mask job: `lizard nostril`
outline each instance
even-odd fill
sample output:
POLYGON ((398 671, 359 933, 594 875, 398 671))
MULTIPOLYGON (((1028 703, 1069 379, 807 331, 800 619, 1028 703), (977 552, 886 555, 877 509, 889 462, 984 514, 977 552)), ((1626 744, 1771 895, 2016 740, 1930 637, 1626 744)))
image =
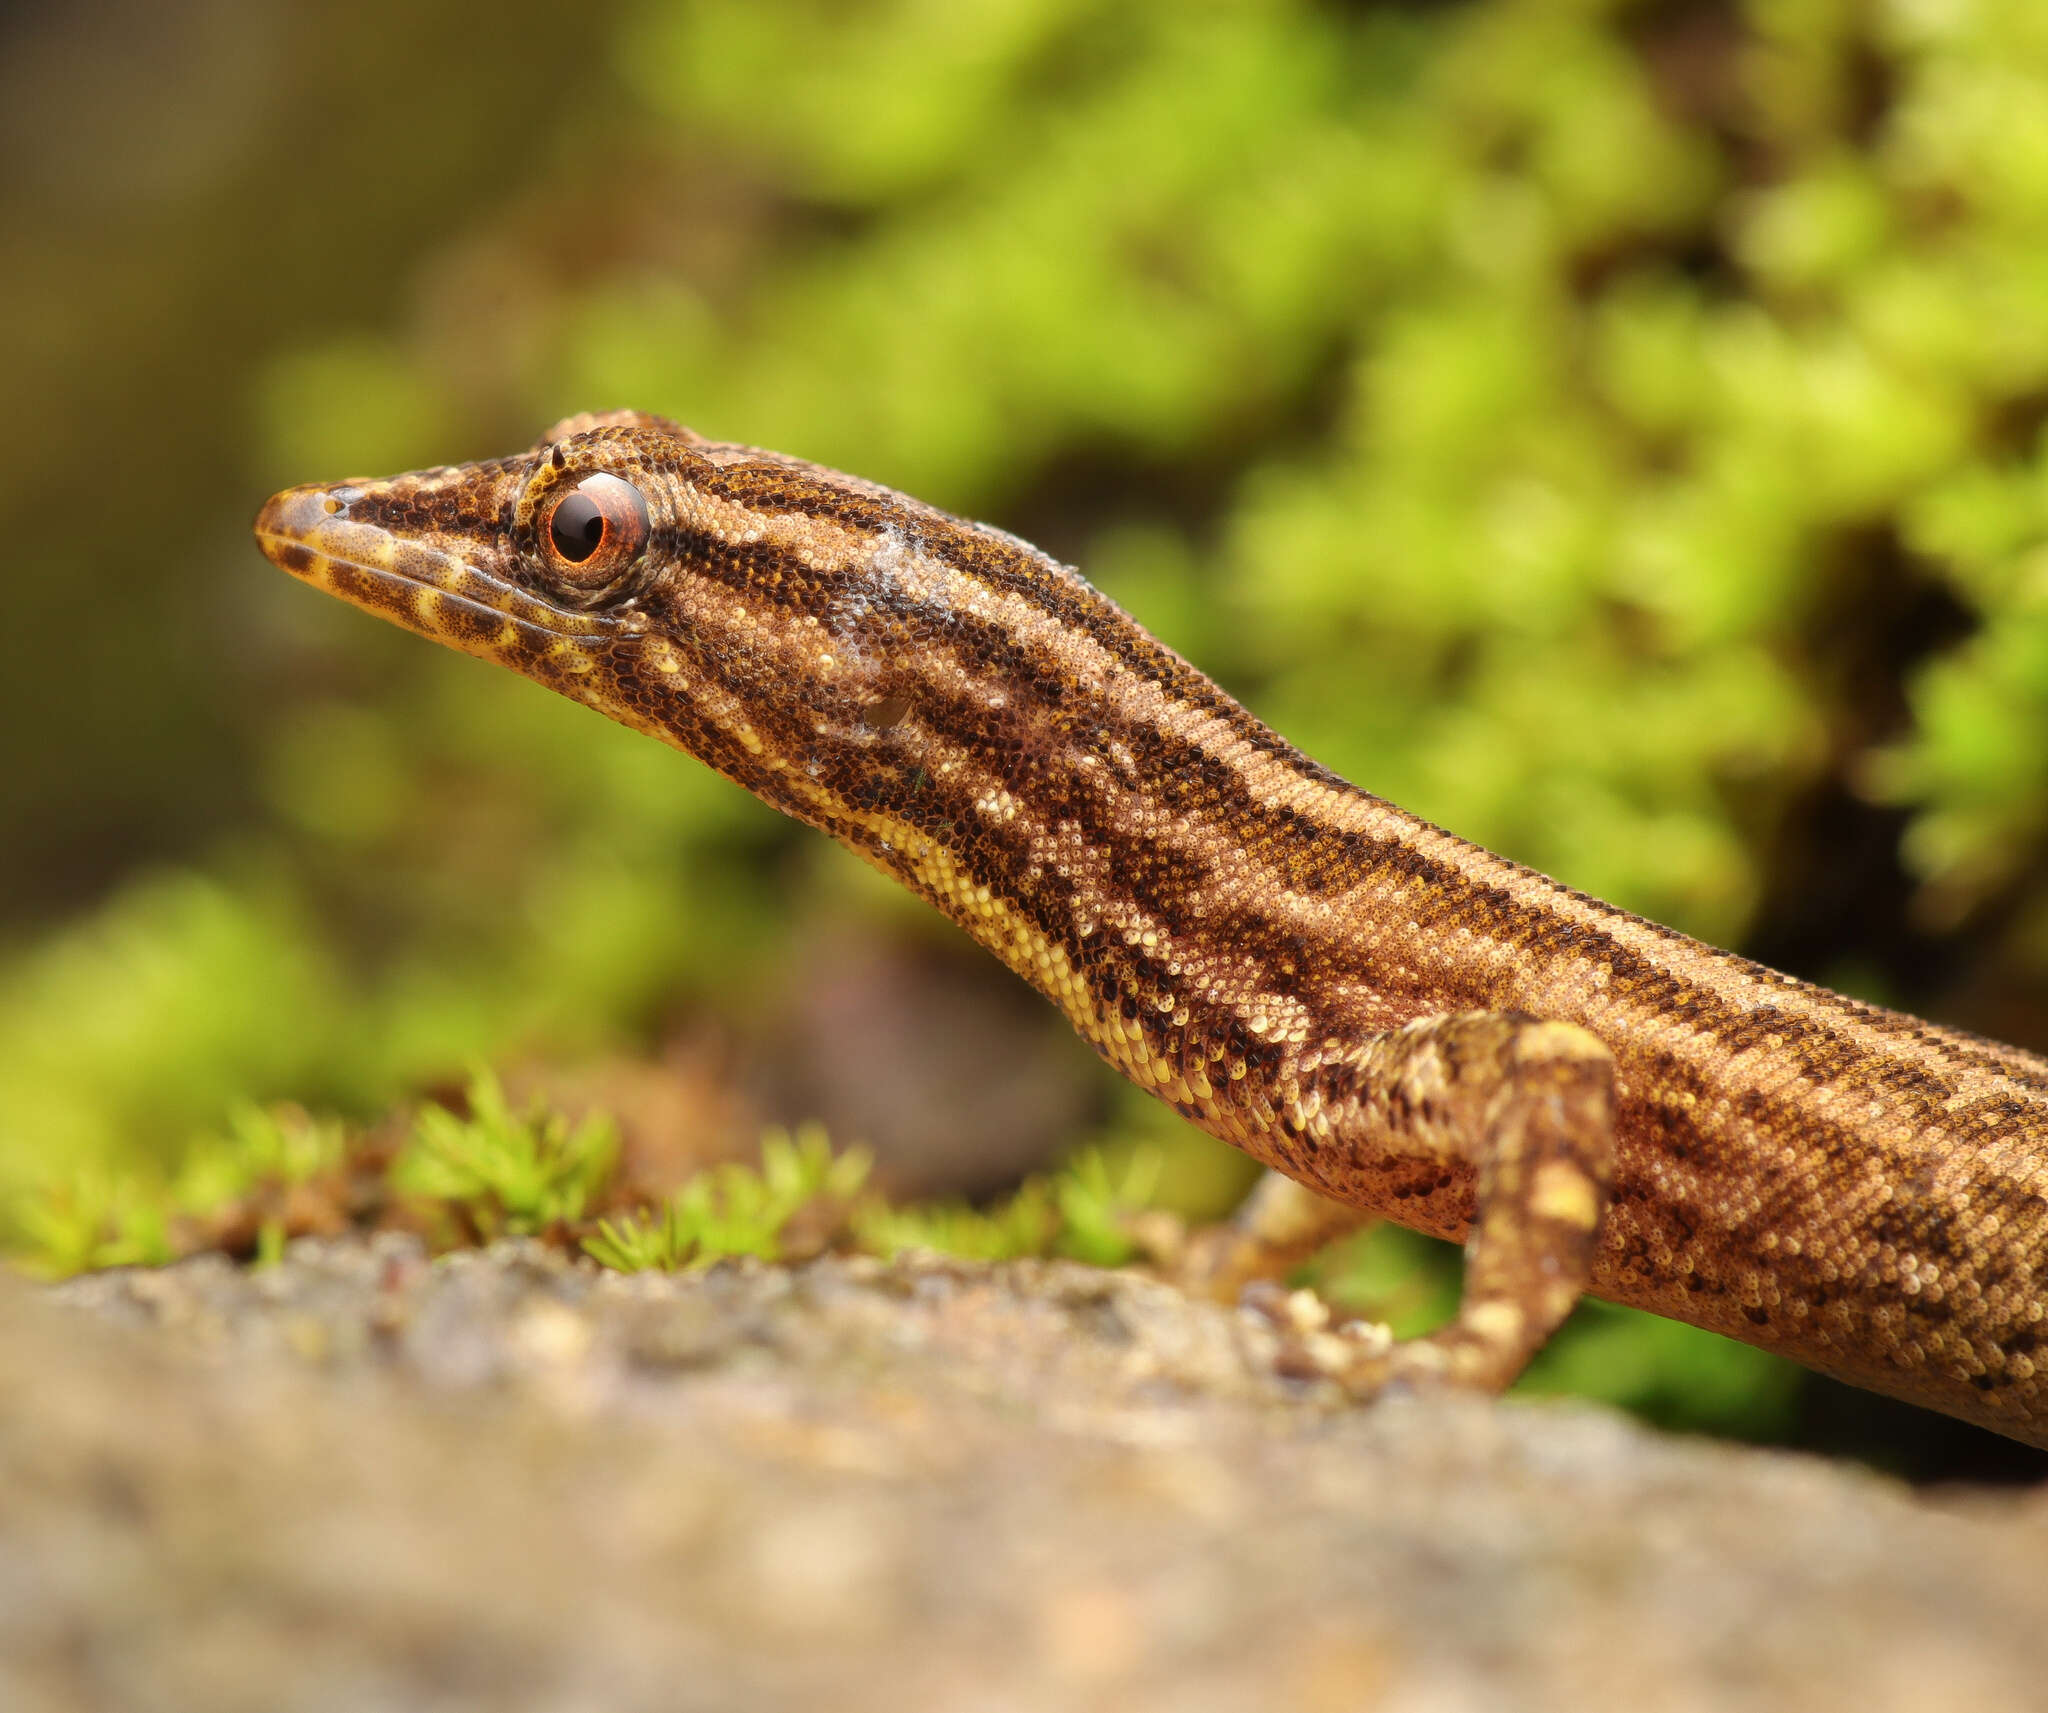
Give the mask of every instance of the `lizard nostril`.
POLYGON ((326 525, 349 522, 352 503, 361 497, 361 489, 348 486, 331 487, 308 486, 286 490, 272 497, 264 506, 255 521, 255 530, 267 553, 272 543, 287 542, 308 543, 326 525))

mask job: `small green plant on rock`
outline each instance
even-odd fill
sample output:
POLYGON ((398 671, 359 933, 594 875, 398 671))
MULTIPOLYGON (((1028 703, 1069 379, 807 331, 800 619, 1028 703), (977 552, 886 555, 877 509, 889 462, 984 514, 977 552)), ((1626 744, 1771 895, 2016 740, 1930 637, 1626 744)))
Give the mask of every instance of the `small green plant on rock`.
POLYGON ((863 1251, 889 1260, 906 1251, 926 1250, 970 1260, 999 1261, 1048 1254, 1061 1225, 1051 1186, 1042 1178, 1028 1179, 1010 1198, 992 1209, 982 1210, 955 1201, 896 1207, 876 1197, 858 1210, 854 1224, 857 1246, 863 1251))
POLYGON ((785 1236, 793 1221, 808 1207, 851 1204, 864 1185, 872 1162, 866 1150, 855 1148, 835 1155, 821 1125, 805 1125, 793 1135, 777 1129, 765 1133, 758 1170, 731 1162, 701 1172, 684 1184, 659 1212, 601 1221, 597 1234, 584 1240, 584 1250, 602 1265, 625 1272, 705 1266, 722 1257, 751 1254, 766 1259, 786 1259, 785 1236))
POLYGON ((164 1264, 176 1256, 169 1232, 169 1209, 160 1187, 143 1185, 134 1174, 83 1168, 13 1198, 8 1208, 9 1244, 22 1268, 35 1276, 54 1280, 109 1267, 164 1264))
POLYGON ((180 1213, 201 1216, 269 1185, 286 1187, 307 1182, 343 1165, 347 1133, 338 1119, 314 1117, 295 1105, 261 1106, 244 1102, 230 1110, 225 1132, 211 1135, 188 1152, 171 1186, 171 1197, 180 1213))
POLYGON ((523 1115, 514 1114, 495 1075, 480 1070, 469 1083, 467 1118, 435 1104, 420 1109, 405 1149, 391 1169, 391 1185, 399 1194, 452 1205, 485 1241, 500 1235, 531 1235, 580 1218, 615 1170, 619 1147, 617 1128, 607 1114, 591 1114, 573 1125, 564 1115, 536 1104, 523 1115))

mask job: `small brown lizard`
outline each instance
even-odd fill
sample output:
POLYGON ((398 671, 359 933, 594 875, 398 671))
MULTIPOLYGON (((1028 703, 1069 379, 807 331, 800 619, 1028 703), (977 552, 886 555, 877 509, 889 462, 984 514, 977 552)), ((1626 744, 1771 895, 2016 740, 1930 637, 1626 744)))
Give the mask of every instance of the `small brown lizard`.
POLYGON ((1349 784, 1295 750, 1075 574, 1020 540, 835 471, 631 412, 566 420, 525 455, 277 494, 255 525, 264 552, 286 571, 402 626, 511 669, 694 755, 785 812, 824 830, 937 906, 1057 1005, 1096 1050, 1141 1087, 1324 1199, 1307 1218, 1268 1193, 1228 1271, 1262 1269, 1372 1214, 1467 1244, 1467 1283, 1454 1321, 1393 1348, 1325 1339, 1324 1365, 1361 1395, 1395 1380, 1505 1387, 1585 1290, 1727 1334, 1852 1381, 2048 1447, 2048 1060, 1804 984, 1616 909, 1452 836, 1349 784))

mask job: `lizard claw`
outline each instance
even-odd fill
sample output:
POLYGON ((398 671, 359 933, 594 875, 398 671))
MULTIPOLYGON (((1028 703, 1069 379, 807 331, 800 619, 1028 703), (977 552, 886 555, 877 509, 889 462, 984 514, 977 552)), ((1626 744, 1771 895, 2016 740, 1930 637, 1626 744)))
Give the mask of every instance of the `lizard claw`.
POLYGON ((1357 1402, 1377 1395, 1399 1376, 1399 1350, 1385 1324, 1355 1319, 1335 1322, 1328 1306, 1310 1290, 1291 1291, 1263 1279, 1244 1287, 1239 1305, 1278 1334, 1278 1347, 1272 1358, 1274 1370, 1287 1379, 1331 1382, 1357 1402))

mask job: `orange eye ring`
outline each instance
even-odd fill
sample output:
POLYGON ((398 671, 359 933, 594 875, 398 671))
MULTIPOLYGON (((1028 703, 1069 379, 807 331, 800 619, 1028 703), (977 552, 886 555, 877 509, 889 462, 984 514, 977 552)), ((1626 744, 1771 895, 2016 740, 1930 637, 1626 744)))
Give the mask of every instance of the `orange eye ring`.
POLYGON ((646 546, 650 529, 647 503, 638 489, 622 479, 604 472, 587 476, 551 500, 541 520, 540 542, 553 574, 577 591, 593 594, 610 586, 632 565, 646 546))

